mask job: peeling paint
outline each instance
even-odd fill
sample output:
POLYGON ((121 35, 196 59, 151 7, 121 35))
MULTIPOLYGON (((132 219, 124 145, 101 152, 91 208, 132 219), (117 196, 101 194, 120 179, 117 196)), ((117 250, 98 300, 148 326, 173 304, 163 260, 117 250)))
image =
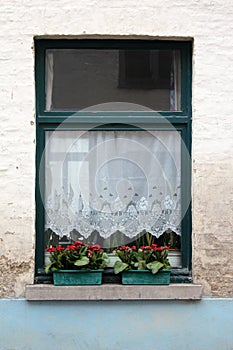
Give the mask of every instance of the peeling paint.
POLYGON ((16 283, 20 280, 22 275, 32 272, 34 264, 33 263, 33 256, 27 261, 19 261, 13 260, 1 254, 0 259, 0 298, 4 298, 15 297, 23 296, 24 290, 24 285, 25 281, 21 281, 21 287, 16 283))

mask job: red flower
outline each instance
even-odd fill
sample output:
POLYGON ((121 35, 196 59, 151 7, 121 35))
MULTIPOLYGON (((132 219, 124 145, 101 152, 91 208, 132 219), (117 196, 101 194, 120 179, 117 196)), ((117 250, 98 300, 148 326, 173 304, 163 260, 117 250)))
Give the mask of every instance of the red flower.
POLYGON ((134 251, 137 249, 135 245, 130 248, 134 251))
POLYGON ((129 247, 124 245, 120 246, 122 247, 117 248, 117 250, 126 251, 130 248, 129 247))
POLYGON ((59 251, 64 251, 64 248, 63 247, 59 245, 59 246, 56 247, 56 250, 59 251))
POLYGON ((102 249, 100 245, 99 244, 95 244, 89 247, 89 250, 90 248, 93 252, 96 251, 102 251, 102 249))
POLYGON ((83 245, 82 241, 77 240, 77 241, 74 242, 73 245, 78 246, 82 246, 83 245))
POLYGON ((157 244, 152 244, 151 247, 153 250, 156 250, 157 246, 157 244))
POLYGON ((152 248, 149 246, 145 246, 144 250, 145 249, 150 250, 152 248))
POLYGON ((74 245, 68 245, 68 247, 66 249, 67 251, 72 250, 73 250, 73 251, 77 249, 78 248, 74 245))
POLYGON ((163 251, 165 249, 162 247, 157 247, 156 250, 159 251, 163 251))
POLYGON ((51 253, 52 252, 56 251, 55 250, 55 248, 53 247, 51 248, 46 248, 46 251, 51 253))
POLYGON ((141 245, 143 246, 140 246, 141 249, 145 249, 145 246, 141 245))

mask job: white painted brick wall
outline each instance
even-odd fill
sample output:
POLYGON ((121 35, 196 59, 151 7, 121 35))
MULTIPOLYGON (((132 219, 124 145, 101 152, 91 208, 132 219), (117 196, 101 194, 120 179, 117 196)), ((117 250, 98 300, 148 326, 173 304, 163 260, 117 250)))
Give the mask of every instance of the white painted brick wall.
POLYGON ((233 107, 233 59, 233 9, 231 0, 139 0, 99 0, 85 1, 59 0, 49 1, 21 0, 0 0, 0 118, 1 122, 0 135, 0 268, 2 272, 0 279, 1 290, 0 295, 11 297, 23 296, 24 284, 33 282, 34 241, 35 237, 35 204, 34 200, 35 184, 35 95, 33 36, 76 36, 89 35, 93 37, 99 35, 111 37, 124 35, 129 36, 172 38, 194 38, 193 73, 193 233, 193 272, 195 281, 204 283, 206 295, 232 296, 233 284, 232 252, 233 248, 233 121, 232 113, 233 107))

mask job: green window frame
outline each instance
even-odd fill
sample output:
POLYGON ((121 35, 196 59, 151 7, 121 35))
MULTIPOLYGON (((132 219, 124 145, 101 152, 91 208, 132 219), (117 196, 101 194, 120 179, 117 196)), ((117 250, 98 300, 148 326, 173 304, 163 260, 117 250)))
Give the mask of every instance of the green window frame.
MULTIPOLYGON (((168 121, 173 128, 180 132, 184 144, 191 157, 191 92, 192 70, 192 41, 177 41, 117 39, 38 39, 35 40, 35 73, 36 95, 36 213, 36 244, 35 267, 35 280, 39 283, 47 280, 51 277, 45 275, 44 270, 44 251, 45 247, 44 238, 44 226, 45 218, 42 194, 44 181, 43 174, 39 173, 39 169, 45 145, 45 131, 55 130, 60 124, 65 122, 65 130, 89 130, 93 126, 103 130, 122 129, 131 129, 143 124, 147 129, 158 130, 168 130, 168 124, 161 122, 161 118, 158 117, 158 113, 168 121), (66 110, 46 111, 46 80, 45 76, 46 58, 46 49, 115 49, 128 50, 171 49, 180 51, 181 73, 180 110, 176 111, 106 111, 102 112, 96 111, 86 111, 66 110), (72 116, 72 119, 67 119, 68 116, 72 116)), ((188 208, 183 218, 181 225, 182 234, 181 237, 181 252, 182 268, 172 270, 171 282, 191 282, 191 204, 189 203, 191 195, 191 166, 185 161, 186 153, 181 151, 181 178, 182 190, 181 198, 182 204, 188 208)))

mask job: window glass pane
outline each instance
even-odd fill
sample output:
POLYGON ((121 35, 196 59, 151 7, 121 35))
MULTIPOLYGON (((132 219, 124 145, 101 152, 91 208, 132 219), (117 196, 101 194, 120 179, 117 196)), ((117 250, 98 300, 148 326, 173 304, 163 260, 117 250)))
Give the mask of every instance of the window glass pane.
MULTIPOLYGON (((134 104, 124 110, 138 110, 137 104, 153 110, 180 110, 180 52, 177 50, 121 50, 77 49, 75 50, 69 49, 46 50, 46 110, 80 110, 101 104, 115 102, 120 102, 134 104)), ((108 104, 108 109, 116 110, 113 103, 112 109, 108 104)))
POLYGON ((90 243, 99 243, 104 247, 114 247, 137 240, 142 243, 147 237, 146 232, 162 242, 166 242, 177 248, 180 240, 175 239, 173 233, 177 236, 181 236, 181 196, 180 191, 181 169, 181 143, 180 134, 175 131, 102 131, 46 131, 45 164, 46 168, 45 181, 45 216, 46 244, 51 244, 54 234, 62 240, 67 239, 82 239, 90 243))

